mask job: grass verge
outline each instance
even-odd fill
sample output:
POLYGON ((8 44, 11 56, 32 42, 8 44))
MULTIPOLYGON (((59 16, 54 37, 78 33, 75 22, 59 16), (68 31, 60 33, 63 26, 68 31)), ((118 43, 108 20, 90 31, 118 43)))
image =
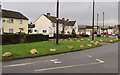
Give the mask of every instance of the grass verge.
POLYGON ((4 61, 9 60, 22 58, 33 57, 39 56, 48 55, 59 53, 63 53, 68 52, 81 50, 90 48, 102 46, 100 45, 94 45, 94 43, 92 43, 85 41, 79 41, 81 42, 77 41, 69 41, 61 40, 59 41, 59 45, 57 45, 55 44, 55 40, 51 40, 53 41, 46 41, 33 43, 23 44, 9 45, 3 45, 2 48, 2 54, 6 52, 11 52, 12 54, 12 56, 6 57, 2 57, 3 62, 4 61), (37 49, 39 53, 37 54, 33 54, 35 55, 30 54, 30 50, 32 49, 37 49), (73 49, 69 49, 66 47, 71 46, 75 47, 73 49), (53 52, 48 49, 55 49, 57 50, 53 52), (81 48, 80 45, 83 45, 84 47, 85 48, 81 48), (91 47, 86 44, 90 44, 92 45, 91 47))

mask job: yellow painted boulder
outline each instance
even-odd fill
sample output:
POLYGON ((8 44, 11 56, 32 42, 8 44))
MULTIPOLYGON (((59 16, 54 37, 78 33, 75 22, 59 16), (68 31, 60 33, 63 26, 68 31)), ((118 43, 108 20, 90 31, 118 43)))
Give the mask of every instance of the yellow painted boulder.
POLYGON ((31 52, 29 53, 33 54, 37 54, 39 52, 35 49, 33 49, 29 51, 31 52))
POLYGON ((6 53, 2 54, 3 57, 7 57, 12 55, 12 53, 10 52, 4 52, 6 53))

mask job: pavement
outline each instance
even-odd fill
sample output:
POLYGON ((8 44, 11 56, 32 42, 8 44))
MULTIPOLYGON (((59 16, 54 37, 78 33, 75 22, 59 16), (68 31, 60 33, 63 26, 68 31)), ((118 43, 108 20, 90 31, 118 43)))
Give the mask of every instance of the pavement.
POLYGON ((95 48, 88 49, 86 50, 73 52, 60 54, 56 55, 53 55, 41 57, 31 58, 18 60, 3 62, 2 65, 2 72, 5 73, 118 73, 118 43, 111 44, 105 43, 100 43, 104 45, 103 46, 95 48))

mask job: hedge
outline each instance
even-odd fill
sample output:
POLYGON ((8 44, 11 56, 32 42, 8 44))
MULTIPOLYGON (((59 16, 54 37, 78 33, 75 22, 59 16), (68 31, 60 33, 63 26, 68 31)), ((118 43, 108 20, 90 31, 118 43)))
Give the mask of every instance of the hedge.
POLYGON ((26 36, 26 41, 24 42, 37 42, 42 41, 46 41, 50 38, 49 37, 48 35, 36 34, 30 34, 26 36))
POLYGON ((48 35, 36 34, 5 34, 1 35, 0 34, 0 38, 2 36, 2 45, 12 44, 16 44, 25 43, 34 42, 45 41, 49 40, 49 36, 48 35))
MULTIPOLYGON (((60 34, 58 35, 59 39, 63 39, 72 38, 74 36, 65 34, 64 34, 60 34)), ((49 37, 49 39, 53 39, 56 38, 56 34, 54 34, 54 37, 49 37)), ((75 38, 76 37, 74 37, 74 38, 75 38)))

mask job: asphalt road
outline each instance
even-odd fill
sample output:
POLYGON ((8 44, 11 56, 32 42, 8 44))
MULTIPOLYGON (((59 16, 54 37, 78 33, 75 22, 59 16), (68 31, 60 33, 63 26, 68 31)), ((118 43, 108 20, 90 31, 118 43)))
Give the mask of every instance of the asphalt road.
POLYGON ((101 47, 94 48, 81 51, 74 52, 61 54, 48 56, 42 57, 33 58, 17 60, 5 62, 2 63, 2 69, 3 73, 118 73, 118 43, 110 44, 106 44, 102 43, 105 44, 101 47))

